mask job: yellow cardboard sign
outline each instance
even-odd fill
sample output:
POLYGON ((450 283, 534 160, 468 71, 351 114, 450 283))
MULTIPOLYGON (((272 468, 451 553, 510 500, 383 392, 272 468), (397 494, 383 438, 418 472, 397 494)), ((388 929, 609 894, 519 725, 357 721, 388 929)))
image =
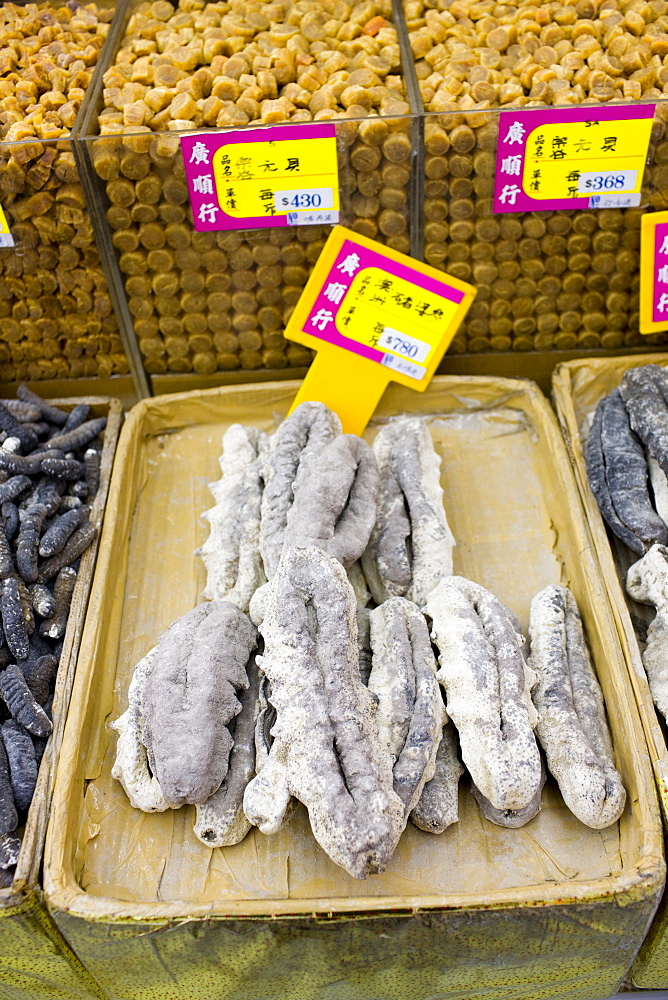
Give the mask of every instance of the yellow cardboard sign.
POLYGON ((419 391, 424 391, 476 295, 476 290, 468 284, 340 226, 333 229, 287 325, 285 336, 318 351, 292 408, 309 399, 324 402, 337 412, 347 433, 362 433, 390 379, 419 391))
POLYGON ((640 288, 640 333, 647 334, 668 330, 668 211, 644 214, 641 221, 640 288))
POLYGON ((0 205, 0 248, 14 247, 15 242, 12 236, 2 207, 0 205))

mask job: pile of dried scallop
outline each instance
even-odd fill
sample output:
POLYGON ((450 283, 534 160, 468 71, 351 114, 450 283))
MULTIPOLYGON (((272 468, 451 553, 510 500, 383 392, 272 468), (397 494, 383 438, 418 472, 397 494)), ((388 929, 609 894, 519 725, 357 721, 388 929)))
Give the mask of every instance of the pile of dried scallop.
POLYGON ((206 514, 211 533, 199 552, 207 567, 206 601, 172 624, 134 670, 127 711, 113 724, 119 735, 114 771, 135 807, 151 811, 196 804, 195 834, 210 847, 237 844, 254 824, 268 835, 283 825, 295 801, 305 804, 315 838, 331 859, 357 879, 385 870, 408 820, 427 832, 440 833, 458 819, 458 783, 465 765, 483 815, 498 825, 518 827, 537 815, 545 774, 539 743, 568 806, 581 821, 599 830, 618 820, 626 794, 615 768, 603 703, 574 599, 566 587, 548 586, 532 601, 529 661, 514 617, 485 587, 452 573, 453 540, 444 511, 439 459, 425 421, 408 416, 388 421, 370 446, 359 436, 342 434, 339 418, 320 403, 303 403, 269 436, 254 428, 232 425, 223 437, 222 479, 210 485, 216 503, 206 514))
POLYGON ((62 6, 53 3, 3 4, 0 10, 0 205, 6 214, 16 247, 0 249, 0 322, 3 330, 0 346, 0 381, 127 374, 128 364, 119 335, 71 144, 67 141, 105 39, 114 9, 72 1, 62 6))
POLYGON ((105 184, 110 205, 107 214, 147 372, 214 372, 218 370, 276 368, 309 364, 311 354, 305 348, 285 342, 282 331, 324 243, 328 231, 318 224, 251 234, 194 232, 177 133, 200 127, 227 127, 283 122, 336 121, 339 144, 345 148, 345 167, 341 181, 342 221, 362 234, 408 254, 408 193, 412 147, 398 42, 389 0, 270 0, 216 0, 180 0, 176 10, 165 0, 136 6, 112 66, 104 73, 104 107, 99 117, 99 138, 93 145, 93 167, 105 184))

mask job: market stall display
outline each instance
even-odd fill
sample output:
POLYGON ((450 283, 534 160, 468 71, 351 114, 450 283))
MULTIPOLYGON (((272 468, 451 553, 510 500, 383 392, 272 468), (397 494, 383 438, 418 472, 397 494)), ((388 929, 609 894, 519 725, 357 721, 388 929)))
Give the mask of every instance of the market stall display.
POLYGON ((34 4, 3 4, 0 16, 0 208, 5 214, 14 245, 0 241, 0 317, 3 323, 0 350, 0 378, 3 382, 88 377, 106 378, 129 370, 91 222, 71 133, 116 9, 106 4, 82 6, 45 2, 34 4))
MULTIPOLYGON (((642 938, 664 880, 660 833, 653 788, 616 638, 558 429, 544 397, 530 384, 500 380, 437 378, 422 397, 396 386, 389 389, 366 436, 370 442, 391 417, 422 415, 446 472, 441 481, 450 529, 458 544, 453 551, 454 573, 480 583, 511 609, 525 632, 532 597, 546 586, 567 583, 577 601, 606 704, 616 761, 629 799, 619 820, 604 831, 587 828, 568 811, 551 777, 543 787, 541 811, 522 829, 508 829, 483 819, 466 781, 460 782, 459 821, 448 825, 447 809, 433 823, 445 830, 436 837, 409 822, 384 873, 357 880, 331 861, 313 838, 303 805, 271 836, 252 829, 237 844, 211 849, 193 833, 194 806, 147 814, 133 808, 112 773, 117 736, 108 724, 124 712, 133 669, 169 625, 198 605, 208 572, 193 551, 205 541, 209 527, 198 519, 211 503, 207 484, 218 477, 221 438, 234 423, 273 433, 295 394, 295 383, 236 387, 145 400, 130 415, 121 445, 95 598, 96 617, 87 628, 58 776, 45 870, 45 893, 55 921, 102 989, 120 997, 195 997, 222 989, 229 998, 268 988, 291 997, 341 979, 378 996, 498 988, 498 950, 511 958, 514 987, 541 979, 540 996, 552 995, 567 977, 580 997, 614 991, 642 938), (518 545, 532 557, 518 559, 518 545)), ((301 579, 294 599, 319 607, 319 589, 339 579, 350 621, 358 616, 339 561, 319 554, 317 574, 300 565, 308 549, 292 549, 271 576, 289 601, 292 585, 301 579)), ((372 641, 380 652, 391 618, 372 626, 372 641)), ((280 599, 267 602, 268 625, 280 624, 280 599)), ((450 742, 440 764, 454 771, 450 742)), ((347 648, 346 657, 358 663, 359 649, 347 648)), ((269 636, 277 663, 279 639, 269 636)), ((440 790, 452 797, 453 779, 440 790)), ((288 725, 286 738, 300 738, 288 725)))
POLYGON ((182 4, 175 9, 163 0, 132 5, 124 34, 103 71, 103 85, 83 131, 82 146, 90 157, 98 195, 104 201, 111 252, 115 255, 146 371, 151 374, 276 370, 309 365, 310 351, 285 341, 282 330, 323 247, 329 228, 318 224, 254 231, 199 232, 193 224, 178 134, 197 128, 225 128, 292 122, 298 139, 300 122, 336 122, 342 223, 407 254, 410 250, 409 194, 414 131, 401 70, 400 50, 390 0, 357 3, 319 2, 182 4))

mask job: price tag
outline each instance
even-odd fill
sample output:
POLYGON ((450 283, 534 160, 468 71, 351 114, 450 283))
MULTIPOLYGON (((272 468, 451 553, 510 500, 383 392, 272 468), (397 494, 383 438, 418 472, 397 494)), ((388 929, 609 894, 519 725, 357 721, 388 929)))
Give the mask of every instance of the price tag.
POLYGON ((347 433, 362 433, 390 379, 420 391, 424 391, 477 293, 472 286, 337 225, 330 235, 287 326, 285 336, 318 351, 292 408, 309 399, 324 402, 338 413, 347 433))
POLYGON ((628 207, 640 205, 642 183, 654 113, 654 105, 606 106, 599 105, 568 109, 541 108, 500 113, 499 120, 494 206, 496 213, 581 208, 628 207))
POLYGON ((335 126, 330 124, 314 125, 309 124, 189 133, 181 137, 181 146, 195 229, 199 231, 264 228, 290 225, 336 223, 339 217, 338 163, 335 126))
POLYGON ((0 206, 0 248, 11 248, 15 246, 15 242, 10 232, 8 224, 2 208, 0 206))
POLYGON ((644 214, 641 221, 640 293, 640 332, 646 334, 668 330, 668 212, 644 214))

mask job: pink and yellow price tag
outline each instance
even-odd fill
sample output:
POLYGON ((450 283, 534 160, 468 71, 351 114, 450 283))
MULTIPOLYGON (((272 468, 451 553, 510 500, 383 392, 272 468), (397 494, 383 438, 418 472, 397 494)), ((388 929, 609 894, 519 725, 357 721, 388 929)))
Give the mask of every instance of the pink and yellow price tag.
POLYGON ((1 206, 0 207, 0 248, 10 248, 15 246, 15 242, 12 236, 5 216, 1 206))
POLYGON ((201 231, 263 228, 292 225, 331 224, 339 221, 338 164, 335 127, 330 124, 300 126, 274 126, 236 130, 189 133, 181 137, 181 146, 195 229, 201 231))
POLYGON ((640 333, 647 334, 668 330, 668 211, 644 214, 641 222, 640 296, 640 333))
POLYGON ((318 351, 292 408, 309 399, 324 402, 338 413, 347 433, 362 433, 390 380, 420 391, 424 391, 476 295, 476 290, 468 284, 337 225, 331 233, 286 328, 285 336, 318 351))
POLYGON ((654 114, 654 105, 607 106, 594 105, 583 108, 559 109, 541 108, 500 113, 499 120, 494 206, 496 213, 581 208, 629 207, 640 205, 642 184, 654 114))

